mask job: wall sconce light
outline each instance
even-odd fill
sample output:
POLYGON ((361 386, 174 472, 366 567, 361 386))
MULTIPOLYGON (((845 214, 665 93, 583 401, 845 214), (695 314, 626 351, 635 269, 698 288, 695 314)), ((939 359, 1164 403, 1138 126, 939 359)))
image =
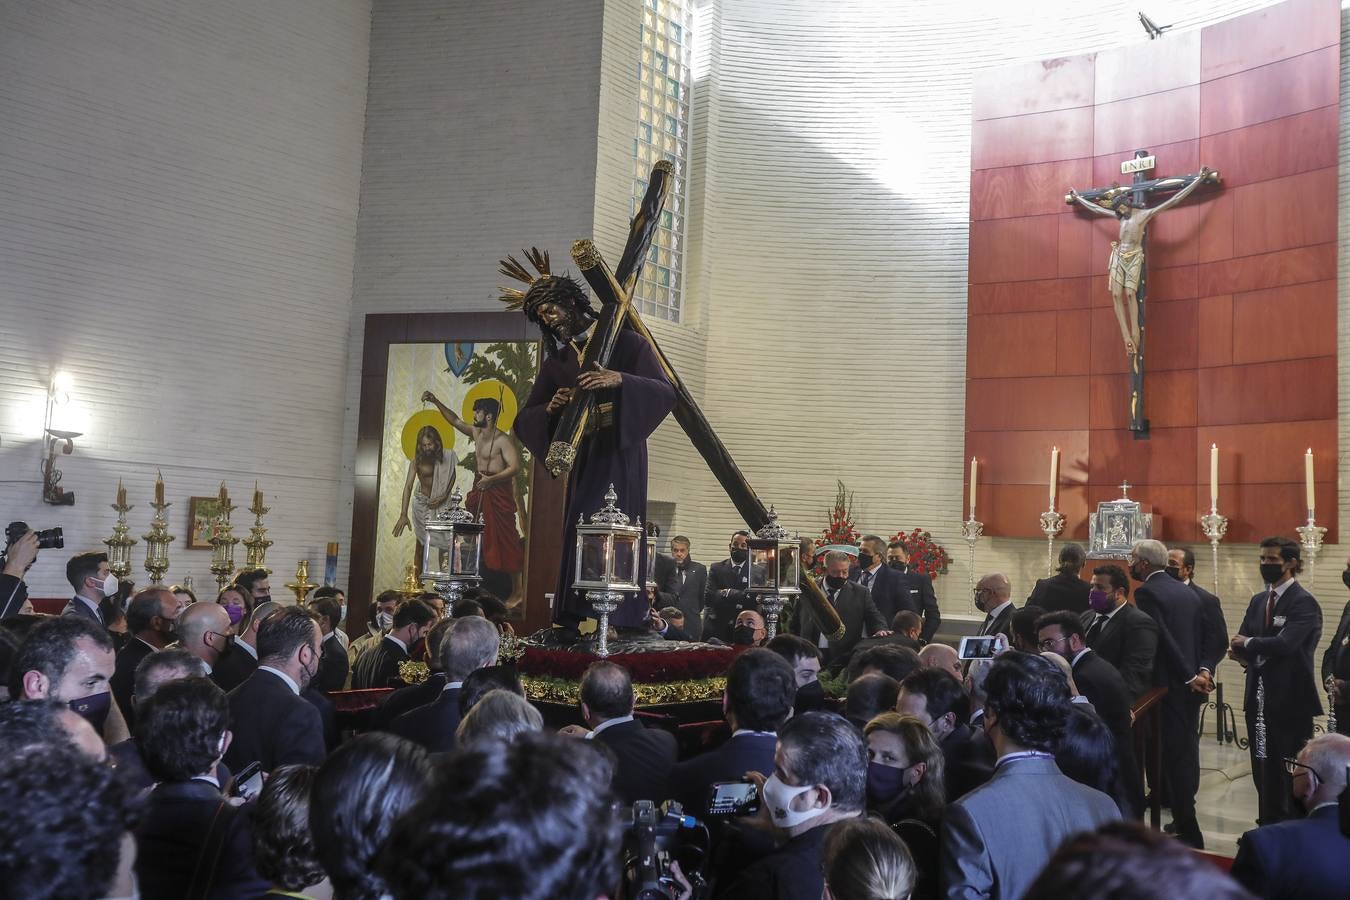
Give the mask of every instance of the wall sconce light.
POLYGON ((53 377, 49 388, 44 425, 44 440, 46 444, 46 453, 42 468, 43 474, 43 501, 53 505, 73 505, 75 501, 74 493, 66 491, 58 485, 63 475, 56 467, 56 454, 71 455, 74 448, 73 439, 82 436, 81 432, 53 428, 54 416, 57 407, 69 404, 72 381, 70 374, 59 370, 53 377))

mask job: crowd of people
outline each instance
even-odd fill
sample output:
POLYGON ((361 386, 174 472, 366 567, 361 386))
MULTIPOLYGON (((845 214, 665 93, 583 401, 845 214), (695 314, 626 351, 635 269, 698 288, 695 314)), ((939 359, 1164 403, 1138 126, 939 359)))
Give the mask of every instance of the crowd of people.
MULTIPOLYGON (((1299 545, 1277 538, 1261 544, 1263 590, 1230 640, 1216 601, 1192 583, 1189 552, 1140 541, 1125 570, 1104 564, 1084 583, 1082 549, 1067 544, 1058 576, 1040 581, 1019 610, 1004 575, 981 578, 976 598, 998 655, 969 662, 935 638, 939 620, 930 579, 920 588, 907 576, 905 550, 868 535, 856 554, 827 552, 823 590, 844 623, 843 637, 824 633, 804 606, 772 640, 744 582, 743 532, 726 560, 700 572, 679 538, 653 601, 652 630, 669 639, 713 639, 743 646, 726 671, 722 729, 686 734, 639 712, 631 672, 613 661, 596 660, 582 675, 572 723, 561 726, 527 698, 519 675, 498 659, 508 610, 497 597, 477 592, 447 608, 439 595, 380 594, 354 630, 342 590, 321 587, 303 606, 274 602, 265 571, 244 571, 211 602, 179 586, 148 586, 125 599, 102 553, 75 554, 65 568, 74 594, 60 616, 12 615, 0 622, 0 670, 7 695, 0 707, 0 898, 194 897, 429 898, 816 898, 1343 897, 1350 880, 1350 842, 1338 832, 1336 809, 1350 763, 1350 736, 1312 733, 1312 651, 1321 629, 1321 609, 1297 581, 1299 545), (1262 819, 1242 840, 1230 875, 1192 850, 1203 841, 1194 816, 1196 715, 1226 654, 1247 666, 1249 719, 1262 710, 1266 755, 1253 761, 1262 819), (1132 707, 1161 687, 1162 783, 1145 786, 1133 748, 1132 707), (340 727, 333 693, 380 688, 379 705, 340 727), (1159 790, 1174 814, 1171 837, 1140 823, 1146 789, 1159 790), (426 663, 425 680, 409 678, 411 662, 426 663), (693 581, 695 605, 676 589, 693 581)), ((16 543, 7 558, 0 594, 18 594, 34 554, 16 543)), ((1347 673, 1330 650, 1322 672, 1335 699, 1347 673)))

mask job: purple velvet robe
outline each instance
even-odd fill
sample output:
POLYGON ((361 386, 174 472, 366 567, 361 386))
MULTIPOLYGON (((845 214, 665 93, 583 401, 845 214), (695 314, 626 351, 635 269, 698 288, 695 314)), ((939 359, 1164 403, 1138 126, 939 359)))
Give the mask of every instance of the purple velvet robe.
MULTIPOLYGON (((584 515, 587 520, 605 505, 604 496, 612 483, 619 497, 618 506, 635 522, 640 516, 645 524, 648 466, 646 439, 674 407, 675 395, 648 340, 627 328, 619 333, 608 368, 623 374, 621 387, 598 392, 597 401, 614 403, 614 426, 595 430, 582 443, 570 475, 564 521, 563 564, 553 610, 554 622, 571 626, 592 614, 582 592, 574 591, 577 516, 584 515)), ((579 371, 577 355, 569 346, 559 358, 545 358, 529 397, 514 422, 514 432, 539 460, 545 459, 558 417, 547 414, 546 406, 558 388, 574 387, 579 371)), ((641 591, 628 596, 609 621, 615 626, 634 627, 644 624, 649 603, 641 591)), ((645 552, 639 558, 639 584, 645 580, 645 552)))

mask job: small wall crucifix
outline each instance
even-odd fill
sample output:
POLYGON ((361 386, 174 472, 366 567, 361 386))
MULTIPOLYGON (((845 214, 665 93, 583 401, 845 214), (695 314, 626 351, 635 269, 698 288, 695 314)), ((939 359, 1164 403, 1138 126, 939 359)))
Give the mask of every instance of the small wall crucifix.
POLYGON ((1138 437, 1147 436, 1148 424, 1143 408, 1145 302, 1146 292, 1146 247, 1147 227, 1155 216, 1181 202, 1203 183, 1219 183, 1219 174, 1204 166, 1199 173, 1161 178, 1149 178, 1146 173, 1154 167, 1154 158, 1145 150, 1136 150, 1133 158, 1121 163, 1121 173, 1134 175, 1131 184, 1123 187, 1115 184, 1108 188, 1096 188, 1080 192, 1070 188, 1064 199, 1067 204, 1075 204, 1097 215, 1116 217, 1119 221, 1119 240, 1113 241, 1108 270, 1114 310, 1131 367, 1131 430, 1138 437), (1155 207, 1146 206, 1150 196, 1168 193, 1173 195, 1155 207))

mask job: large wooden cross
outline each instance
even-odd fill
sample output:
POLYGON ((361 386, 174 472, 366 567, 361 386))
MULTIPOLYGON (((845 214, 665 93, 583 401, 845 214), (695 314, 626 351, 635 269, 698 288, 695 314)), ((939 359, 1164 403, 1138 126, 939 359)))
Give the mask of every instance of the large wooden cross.
POLYGON ((1199 173, 1161 178, 1149 178, 1146 173, 1154 168, 1154 157, 1145 150, 1136 150, 1133 158, 1121 163, 1121 173, 1133 175, 1131 184, 1124 187, 1117 185, 1078 192, 1071 188, 1065 196, 1065 203, 1076 204, 1095 215, 1112 216, 1120 221, 1119 241, 1113 242, 1108 271, 1115 313, 1129 359, 1131 372, 1130 427, 1136 438, 1147 437, 1149 426, 1144 410, 1144 359, 1147 227, 1154 216, 1180 202, 1204 183, 1219 183, 1219 174, 1205 167, 1199 173), (1150 196, 1168 193, 1173 195, 1155 207, 1146 206, 1150 196))

